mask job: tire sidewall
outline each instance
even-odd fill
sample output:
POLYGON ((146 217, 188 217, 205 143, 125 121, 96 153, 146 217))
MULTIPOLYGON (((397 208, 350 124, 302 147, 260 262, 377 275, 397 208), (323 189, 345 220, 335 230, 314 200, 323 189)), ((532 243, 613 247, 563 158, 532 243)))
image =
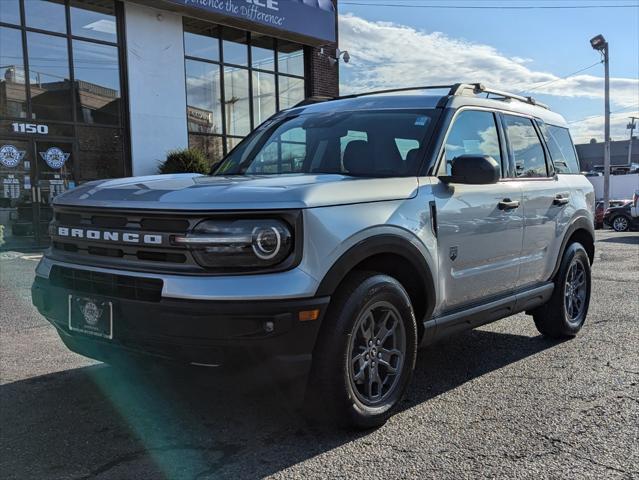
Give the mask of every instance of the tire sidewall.
POLYGON ((325 348, 332 344, 336 350, 327 352, 329 356, 339 360, 336 364, 326 366, 332 369, 339 381, 336 391, 339 411, 346 413, 348 423, 365 428, 371 428, 379 425, 386 421, 403 396, 411 378, 415 366, 417 346, 417 332, 414 314, 408 294, 397 280, 383 274, 373 274, 361 283, 344 302, 337 302, 336 307, 342 306, 339 312, 331 309, 336 316, 336 328, 333 335, 329 335, 323 343, 325 348), (353 330, 362 311, 370 305, 380 301, 387 301, 396 308, 404 325, 406 340, 406 351, 400 378, 394 392, 382 404, 375 406, 366 405, 359 400, 352 387, 349 376, 350 360, 348 352, 353 330))
POLYGON ((573 243, 566 249, 555 287, 561 301, 561 317, 563 321, 562 329, 564 334, 572 336, 576 335, 582 327, 588 314, 591 292, 591 274, 589 258, 586 251, 582 245, 578 243, 573 243), (579 318, 579 322, 570 322, 568 318, 565 306, 565 299, 566 277, 570 267, 575 260, 580 262, 584 269, 585 275, 586 289, 585 306, 579 318))

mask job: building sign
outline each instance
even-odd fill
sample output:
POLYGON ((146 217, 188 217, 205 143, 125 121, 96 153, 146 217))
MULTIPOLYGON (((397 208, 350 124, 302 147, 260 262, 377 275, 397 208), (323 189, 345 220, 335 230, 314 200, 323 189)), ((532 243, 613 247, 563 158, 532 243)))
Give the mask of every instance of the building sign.
POLYGON ((335 28, 336 22, 336 13, 331 0, 164 0, 170 3, 180 5, 188 8, 197 9, 257 24, 274 29, 281 30, 308 37, 328 43, 336 42, 335 28))

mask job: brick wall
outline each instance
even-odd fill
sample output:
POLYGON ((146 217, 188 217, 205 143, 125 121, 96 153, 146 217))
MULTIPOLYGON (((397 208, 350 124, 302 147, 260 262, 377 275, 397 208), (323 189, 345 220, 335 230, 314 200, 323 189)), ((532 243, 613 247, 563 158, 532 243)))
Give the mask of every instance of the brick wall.
MULTIPOLYGON (((305 55, 307 59, 307 96, 324 96, 333 97, 339 95, 339 68, 338 63, 331 61, 331 57, 335 58, 337 44, 323 46, 323 55, 320 48, 307 47, 305 51, 305 55)), ((337 0, 333 0, 337 12, 337 0)), ((338 38, 337 24, 336 26, 336 33, 338 38)))

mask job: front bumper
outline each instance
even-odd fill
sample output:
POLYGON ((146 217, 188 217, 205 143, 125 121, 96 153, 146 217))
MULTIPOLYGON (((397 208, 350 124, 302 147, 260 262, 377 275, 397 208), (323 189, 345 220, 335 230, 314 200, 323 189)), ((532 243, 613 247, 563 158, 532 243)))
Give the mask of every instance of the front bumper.
POLYGON ((175 299, 160 297, 149 301, 94 293, 78 292, 67 286, 56 285, 50 279, 37 276, 32 287, 32 299, 39 312, 53 324, 69 349, 86 356, 110 363, 133 356, 142 355, 165 359, 184 364, 219 366, 258 365, 268 367, 285 376, 305 375, 310 367, 313 350, 321 322, 330 297, 284 300, 214 301, 175 299), (69 329, 69 298, 71 294, 94 297, 113 302, 113 340, 90 337, 69 329), (320 310, 319 319, 308 321, 299 321, 299 311, 320 310))

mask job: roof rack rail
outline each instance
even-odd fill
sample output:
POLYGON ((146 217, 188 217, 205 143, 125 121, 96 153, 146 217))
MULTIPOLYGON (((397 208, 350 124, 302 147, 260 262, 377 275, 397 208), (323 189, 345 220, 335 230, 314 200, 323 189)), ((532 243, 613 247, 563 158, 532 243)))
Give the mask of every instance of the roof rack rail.
POLYGON ((330 97, 320 96, 310 97, 294 106, 302 106, 314 103, 336 100, 357 98, 365 96, 412 91, 446 89, 448 90, 447 96, 476 95, 484 94, 497 96, 504 100, 510 99, 537 106, 547 109, 550 108, 546 105, 537 101, 531 96, 523 96, 509 93, 504 91, 488 88, 480 83, 469 84, 463 83, 459 83, 451 85, 437 85, 397 88, 377 90, 335 97, 330 97))
POLYGON ((466 91, 471 90, 473 94, 478 95, 478 94, 495 95, 504 99, 511 99, 519 101, 544 108, 545 109, 549 109, 548 105, 539 102, 531 96, 523 96, 499 90, 488 88, 479 82, 474 84, 456 84, 454 93, 452 88, 450 95, 463 95, 466 91))
MULTIPOLYGON (((468 84, 460 83, 449 85, 435 85, 397 88, 378 90, 347 95, 331 98, 334 100, 356 98, 364 96, 413 91, 424 90, 448 89, 448 96, 468 95, 469 94, 478 95, 480 94, 493 95, 507 99, 511 99, 538 106, 549 110, 549 106, 537 101, 531 96, 526 97, 499 90, 488 88, 480 83, 468 84)), ((323 97, 320 99, 314 101, 325 101, 330 99, 323 97)))

